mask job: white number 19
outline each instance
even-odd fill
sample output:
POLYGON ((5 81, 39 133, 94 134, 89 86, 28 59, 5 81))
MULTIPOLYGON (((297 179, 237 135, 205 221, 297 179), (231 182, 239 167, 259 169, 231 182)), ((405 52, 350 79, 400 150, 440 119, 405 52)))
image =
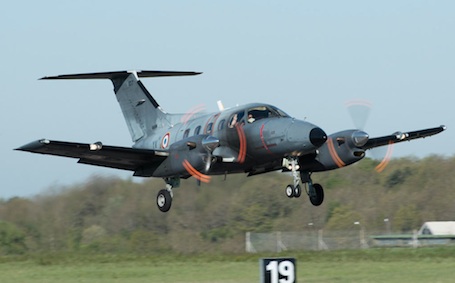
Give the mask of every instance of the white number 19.
POLYGON ((266 266, 266 270, 270 272, 270 275, 271 283, 294 283, 295 278, 294 273, 295 275, 294 265, 291 261, 285 260, 287 261, 276 262, 278 261, 270 261, 270 263, 266 266), (285 278, 279 279, 280 275, 285 278))

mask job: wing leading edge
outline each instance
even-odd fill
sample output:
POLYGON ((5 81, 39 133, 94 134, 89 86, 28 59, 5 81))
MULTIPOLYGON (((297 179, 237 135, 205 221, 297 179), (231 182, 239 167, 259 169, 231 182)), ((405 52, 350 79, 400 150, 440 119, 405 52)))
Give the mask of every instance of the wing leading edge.
POLYGON ((168 152, 163 152, 151 150, 111 146, 105 146, 98 142, 91 144, 57 141, 53 141, 45 139, 41 139, 30 143, 16 149, 17 150, 35 153, 60 156, 74 158, 79 158, 78 163, 93 165, 112 168, 134 171, 134 176, 140 176, 147 177, 151 176, 153 172, 168 156, 168 152))
POLYGON ((397 143, 401 142, 408 141, 415 139, 428 137, 439 133, 446 130, 446 126, 442 125, 441 126, 433 128, 426 129, 408 132, 397 132, 391 135, 374 138, 370 138, 366 144, 362 148, 367 150, 373 148, 387 145, 391 143, 397 143))

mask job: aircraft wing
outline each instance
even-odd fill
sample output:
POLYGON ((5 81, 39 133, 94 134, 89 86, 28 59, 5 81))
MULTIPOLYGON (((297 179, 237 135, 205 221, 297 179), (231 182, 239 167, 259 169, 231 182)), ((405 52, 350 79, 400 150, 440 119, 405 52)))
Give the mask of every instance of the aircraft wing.
POLYGON ((134 171, 136 176, 144 176, 140 172, 153 172, 167 157, 169 153, 165 152, 151 150, 130 148, 126 147, 104 146, 99 142, 91 144, 77 143, 42 139, 30 143, 16 149, 21 151, 75 158, 79 158, 78 163, 100 166, 119 169, 134 171))
POLYGON ((397 132, 391 135, 374 138, 370 138, 366 144, 361 148, 365 149, 369 149, 390 144, 391 143, 397 143, 405 141, 409 141, 415 139, 428 137, 439 133, 445 130, 447 128, 442 125, 441 126, 433 128, 426 129, 408 132, 397 132))

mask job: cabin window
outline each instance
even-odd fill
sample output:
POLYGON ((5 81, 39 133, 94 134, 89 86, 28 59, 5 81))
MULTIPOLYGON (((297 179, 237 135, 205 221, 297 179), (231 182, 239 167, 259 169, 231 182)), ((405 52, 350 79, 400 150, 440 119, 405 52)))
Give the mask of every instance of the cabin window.
POLYGON ((201 126, 197 126, 194 131, 194 135, 199 135, 200 134, 201 126))
POLYGON ((183 135, 183 137, 184 139, 188 137, 189 135, 190 129, 186 129, 183 135))
POLYGON ((212 133, 213 123, 212 122, 207 125, 206 133, 208 134, 212 133))
POLYGON ((225 122, 225 119, 224 119, 220 121, 218 125, 218 129, 219 131, 223 130, 225 122))

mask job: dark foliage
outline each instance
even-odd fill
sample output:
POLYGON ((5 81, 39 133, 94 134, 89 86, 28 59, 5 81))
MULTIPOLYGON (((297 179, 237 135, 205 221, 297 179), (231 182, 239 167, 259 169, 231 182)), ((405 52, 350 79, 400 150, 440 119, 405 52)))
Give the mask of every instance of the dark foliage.
POLYGON ((116 178, 93 177, 84 183, 51 191, 29 199, 21 198, 0 201, 0 254, 19 254, 31 251, 84 251, 102 253, 148 253, 156 251, 172 251, 183 253, 224 251, 233 252, 244 251, 244 233, 248 231, 260 232, 277 231, 301 231, 307 229, 352 229, 353 221, 360 221, 366 230, 399 232, 416 229, 426 220, 455 220, 455 199, 453 191, 455 159, 432 156, 421 160, 408 158, 392 160, 386 170, 379 174, 373 170, 376 162, 368 159, 350 167, 313 175, 313 180, 326 186, 326 202, 319 207, 312 207, 304 193, 300 199, 288 199, 283 190, 292 179, 290 175, 279 173, 271 173, 248 178, 243 175, 230 175, 225 182, 224 177, 214 178, 210 184, 200 186, 192 179, 182 181, 181 187, 175 190, 173 207, 167 214, 161 213, 155 205, 156 193, 165 185, 160 179, 148 179, 140 183, 116 178), (384 221, 389 218, 386 228, 384 221))

